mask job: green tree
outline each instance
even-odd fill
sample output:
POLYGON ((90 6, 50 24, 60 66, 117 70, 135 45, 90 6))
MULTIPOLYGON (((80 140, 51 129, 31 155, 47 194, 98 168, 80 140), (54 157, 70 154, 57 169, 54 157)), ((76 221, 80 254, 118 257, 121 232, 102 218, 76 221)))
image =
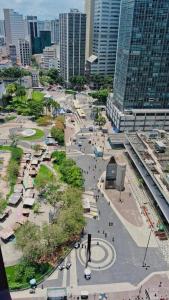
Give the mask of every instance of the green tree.
POLYGON ((23 257, 30 261, 31 263, 36 262, 36 264, 41 257, 43 253, 43 246, 41 236, 41 232, 40 227, 31 222, 27 222, 23 225, 17 230, 16 235, 16 247, 21 250, 22 250, 23 254, 23 257))
POLYGON ((97 99, 100 104, 106 104, 107 100, 107 99, 109 92, 107 89, 101 89, 101 90, 94 92, 89 93, 89 97, 90 95, 93 99, 97 99))
POLYGON ((20 86, 18 86, 16 92, 16 96, 21 97, 21 98, 25 96, 26 95, 26 91, 24 87, 20 86))
POLYGON ((55 127, 56 126, 52 127, 51 131, 51 135, 56 141, 57 139, 58 144, 60 145, 64 145, 64 134, 63 130, 60 129, 55 127))
POLYGON ((86 83, 87 82, 85 77, 83 76, 78 76, 80 75, 76 76, 70 78, 70 83, 72 84, 73 88, 78 88, 76 89, 81 90, 85 87, 84 86, 86 83))
POLYGON ((43 114, 44 108, 44 100, 39 99, 35 100, 36 99, 32 99, 29 101, 30 115, 31 115, 35 117, 37 119, 43 114))
POLYGON ((12 84, 8 84, 6 87, 6 90, 7 94, 11 95, 16 92, 17 88, 17 87, 15 83, 10 83, 12 84))
POLYGON ((7 107, 10 103, 12 100, 12 96, 8 94, 6 94, 2 96, 1 100, 3 108, 7 108, 7 107))

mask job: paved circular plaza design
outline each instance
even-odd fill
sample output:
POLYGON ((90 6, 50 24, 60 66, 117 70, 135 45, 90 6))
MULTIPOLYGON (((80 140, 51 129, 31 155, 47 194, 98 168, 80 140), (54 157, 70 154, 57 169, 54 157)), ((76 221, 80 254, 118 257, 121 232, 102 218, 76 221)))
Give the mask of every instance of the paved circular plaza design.
MULTIPOLYGON (((91 262, 88 263, 88 267, 92 270, 98 271, 101 270, 105 270, 111 267, 114 263, 116 259, 116 253, 114 247, 108 242, 102 239, 97 238, 93 238, 91 242, 91 262)), ((79 261, 81 262, 81 264, 85 266, 86 262, 86 255, 87 241, 86 239, 83 243, 83 249, 82 247, 78 249, 78 253, 77 253, 79 261), (86 249, 85 247, 86 245, 86 249)))
POLYGON ((22 135, 25 137, 29 137, 35 135, 36 134, 36 130, 32 129, 24 129, 26 130, 22 131, 22 135))

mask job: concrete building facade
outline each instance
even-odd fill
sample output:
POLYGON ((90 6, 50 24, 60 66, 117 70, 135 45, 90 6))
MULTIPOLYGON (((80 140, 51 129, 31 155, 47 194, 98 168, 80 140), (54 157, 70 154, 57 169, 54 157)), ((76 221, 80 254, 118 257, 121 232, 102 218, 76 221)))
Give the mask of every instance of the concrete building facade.
POLYGON ((20 39, 18 43, 19 43, 19 49, 20 59, 20 63, 24 66, 29 66, 31 63, 31 52, 30 45, 29 41, 22 39, 20 39))
POLYGON ((32 54, 35 54, 34 43, 34 39, 38 36, 37 25, 37 16, 27 16, 26 19, 27 26, 28 32, 28 34, 30 38, 30 42, 31 50, 32 54))
POLYGON ((25 39, 25 23, 22 15, 16 12, 12 9, 4 9, 4 21, 5 27, 6 43, 8 54, 9 52, 9 45, 15 45, 16 47, 17 57, 19 57, 19 42, 18 44, 19 39, 25 39))
POLYGON ((85 0, 85 5, 86 23, 86 42, 85 57, 86 61, 92 54, 93 37, 93 33, 94 15, 94 1, 96 0, 85 0))
POLYGON ((4 20, 0 20, 0 36, 1 36, 5 37, 5 33, 4 20))
POLYGON ((70 77, 77 75, 84 75, 85 69, 85 50, 86 28, 86 15, 77 11, 79 10, 74 9, 68 13, 64 13, 59 15, 60 38, 60 67, 61 75, 68 84, 70 77))
POLYGON ((45 49, 43 51, 43 66, 45 69, 49 69, 53 67, 59 69, 60 62, 59 61, 59 47, 57 45, 53 45, 49 47, 45 47, 45 49))
POLYGON ((16 65, 17 61, 17 59, 16 46, 14 45, 9 45, 9 56, 12 63, 12 65, 16 65))
POLYGON ((51 20, 51 40, 52 44, 59 44, 59 19, 54 19, 56 20, 51 20))
MULTIPOLYGON (((90 23, 93 28, 93 32, 89 34, 92 40, 92 53, 97 59, 91 63, 90 71, 92 74, 96 74, 113 76, 115 69, 116 56, 118 33, 119 20, 120 10, 120 4, 121 0, 94 0, 94 4, 93 2, 90 3, 90 7, 91 11, 88 17, 90 23), (94 8, 94 13, 91 12, 94 8), (93 21, 90 19, 93 18, 93 21)), ((89 44, 91 47, 91 40, 89 44)), ((87 49, 90 49, 89 45, 87 49)))

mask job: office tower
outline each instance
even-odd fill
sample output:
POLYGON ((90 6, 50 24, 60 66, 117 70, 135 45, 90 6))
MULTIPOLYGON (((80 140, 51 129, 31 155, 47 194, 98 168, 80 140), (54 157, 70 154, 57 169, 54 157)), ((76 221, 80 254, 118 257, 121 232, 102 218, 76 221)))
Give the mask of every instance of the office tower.
MULTIPOLYGON (((94 4, 91 2, 89 6, 91 10, 88 18, 90 19, 94 18, 93 21, 90 21, 93 27, 93 34, 90 33, 91 38, 90 39, 90 48, 91 46, 91 41, 93 38, 92 47, 92 53, 94 59, 89 58, 89 62, 91 63, 90 70, 91 74, 96 74, 113 76, 114 75, 116 56, 117 45, 118 33, 119 17, 120 13, 120 6, 121 0, 94 0, 94 4), (92 12, 94 8, 94 17, 92 12)), ((85 0, 88 1, 90 0, 85 0)))
POLYGON ((4 19, 6 40, 6 44, 8 53, 9 53, 9 45, 15 45, 16 47, 17 56, 19 57, 19 47, 18 40, 20 39, 24 39, 25 37, 25 24, 23 18, 23 16, 16 12, 12 9, 4 9, 4 19))
POLYGON ((86 23, 86 42, 85 57, 86 61, 92 54, 93 33, 94 15, 94 1, 96 0, 85 0, 85 5, 86 23))
POLYGON ((40 36, 40 31, 51 31, 51 21, 49 20, 42 20, 44 21, 39 21, 37 22, 37 26, 38 36, 40 36))
POLYGON ((54 44, 59 44, 59 20, 57 19, 53 20, 51 20, 51 42, 54 44))
POLYGON ((60 64, 59 59, 59 49, 58 45, 53 45, 49 47, 45 47, 43 51, 43 67, 47 69, 53 68, 57 68, 58 69, 60 64))
POLYGON ((107 112, 109 116, 120 130, 139 130, 149 130, 156 127, 169 129, 168 115, 169 115, 169 52, 169 0, 151 0, 147 1, 143 0, 122 0, 121 7, 117 55, 116 67, 114 79, 114 96, 109 98, 107 105, 107 112), (122 121, 122 113, 124 114, 122 121))
POLYGON ((41 42, 41 38, 39 37, 35 37, 33 40, 32 49, 33 47, 34 54, 38 54, 42 53, 43 49, 42 51, 41 42))
POLYGON ((27 26, 28 30, 28 34, 30 37, 30 42, 32 53, 33 54, 35 54, 35 50, 33 46, 34 46, 34 37, 35 39, 38 35, 37 26, 37 16, 27 16, 26 19, 27 26))
POLYGON ((0 46, 4 46, 5 44, 5 37, 4 36, 0 36, 0 46))
POLYGON ((19 49, 20 57, 20 61, 23 66, 26 66, 31 64, 31 52, 30 45, 29 41, 22 39, 20 39, 19 42, 19 49))
POLYGON ((51 31, 40 31, 40 36, 41 48, 42 52, 44 48, 47 47, 51 46, 51 31))
POLYGON ((4 38, 5 34, 4 21, 5 20, 0 20, 0 36, 3 36, 4 38))
POLYGON ((84 75, 85 67, 85 47, 86 25, 86 15, 82 13, 75 9, 71 9, 69 13, 64 13, 59 15, 60 38, 60 67, 61 75, 68 84, 70 77, 77 75, 84 75))
POLYGON ((9 45, 9 57, 12 63, 12 65, 16 65, 17 61, 16 46, 14 45, 9 45))

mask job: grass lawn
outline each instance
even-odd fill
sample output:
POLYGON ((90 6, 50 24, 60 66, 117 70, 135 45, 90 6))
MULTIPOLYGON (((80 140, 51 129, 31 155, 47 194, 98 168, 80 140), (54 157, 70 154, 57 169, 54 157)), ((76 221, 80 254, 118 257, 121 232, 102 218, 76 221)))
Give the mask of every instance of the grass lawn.
MULTIPOLYGON (((29 279, 28 281, 23 278, 25 277, 22 277, 22 281, 20 281, 20 282, 15 279, 15 274, 18 270, 20 266, 19 263, 18 265, 10 266, 6 267, 6 272, 9 286, 11 290, 14 290, 24 288, 28 288, 30 287, 29 283, 29 279)), ((41 266, 42 268, 41 270, 36 269, 35 275, 34 278, 36 279, 37 283, 41 281, 45 275, 51 271, 52 270, 52 266, 48 264, 45 264, 41 266)))
POLYGON ((33 141, 42 139, 44 136, 44 132, 42 130, 33 128, 31 129, 36 130, 36 133, 33 135, 29 137, 24 137, 20 136, 20 139, 27 141, 33 141))
POLYGON ((46 166, 45 165, 41 165, 37 175, 34 181, 35 185, 35 187, 39 188, 43 187, 47 184, 53 181, 54 177, 55 177, 51 170, 46 166))

